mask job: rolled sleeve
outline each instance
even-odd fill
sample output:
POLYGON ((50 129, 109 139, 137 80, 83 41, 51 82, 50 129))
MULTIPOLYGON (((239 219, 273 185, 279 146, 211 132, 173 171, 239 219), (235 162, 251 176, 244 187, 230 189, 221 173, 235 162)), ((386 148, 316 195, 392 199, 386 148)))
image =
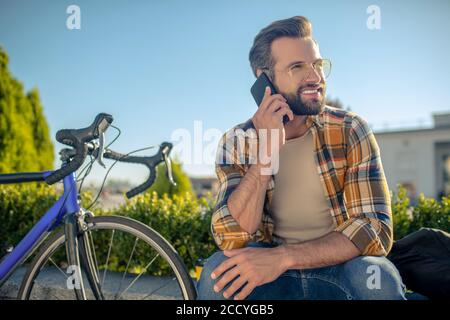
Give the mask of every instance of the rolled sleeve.
POLYGON ((227 202, 231 194, 237 187, 244 176, 244 172, 242 166, 237 163, 237 158, 233 147, 233 142, 229 139, 233 139, 233 135, 228 132, 220 139, 217 152, 215 168, 219 184, 219 190, 217 195, 217 199, 215 207, 213 211, 211 223, 211 231, 216 245, 222 250, 234 249, 244 247, 248 241, 252 240, 252 236, 241 228, 238 223, 233 217, 229 211, 227 202))
POLYGON ((340 232, 351 240, 363 255, 386 256, 392 247, 393 239, 393 231, 390 194, 382 165, 379 147, 372 131, 363 119, 355 115, 353 119, 349 135, 349 141, 347 149, 347 170, 345 175, 344 192, 344 199, 349 219, 334 230, 340 232))

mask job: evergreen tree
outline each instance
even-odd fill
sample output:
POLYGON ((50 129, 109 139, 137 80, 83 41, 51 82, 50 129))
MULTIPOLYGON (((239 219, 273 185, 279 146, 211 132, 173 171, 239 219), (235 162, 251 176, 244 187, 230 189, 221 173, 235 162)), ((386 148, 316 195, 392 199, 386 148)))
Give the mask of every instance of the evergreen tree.
POLYGON ((34 89, 26 95, 23 86, 19 81, 12 76, 8 69, 8 56, 2 47, 0 47, 0 173, 47 170, 53 167, 54 156, 53 145, 49 136, 49 129, 42 108, 39 98, 38 91, 34 89))
POLYGON ((40 101, 38 90, 34 88, 26 95, 30 103, 34 117, 31 121, 32 124, 33 136, 38 157, 38 164, 39 170, 44 170, 53 168, 54 154, 54 147, 50 137, 49 127, 48 126, 43 112, 43 108, 40 101))

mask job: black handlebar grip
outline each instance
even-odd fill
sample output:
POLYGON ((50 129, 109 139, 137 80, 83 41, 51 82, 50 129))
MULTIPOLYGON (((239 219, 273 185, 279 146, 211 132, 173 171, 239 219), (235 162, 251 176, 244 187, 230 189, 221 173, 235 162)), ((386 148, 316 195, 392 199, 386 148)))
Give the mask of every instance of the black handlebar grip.
POLYGON ((74 148, 76 154, 70 162, 62 168, 55 171, 44 180, 49 184, 53 184, 80 168, 88 154, 88 147, 86 143, 98 138, 104 133, 112 122, 114 118, 110 115, 105 113, 99 113, 96 117, 91 125, 85 128, 79 129, 67 129, 59 130, 56 135, 56 140, 61 143, 68 145, 74 148))
POLYGON ((61 180, 65 177, 78 169, 83 163, 87 155, 88 149, 86 145, 83 144, 76 149, 77 153, 69 163, 45 178, 46 183, 50 185, 55 183, 61 180))
POLYGON ((116 160, 122 162, 134 163, 138 163, 146 165, 148 167, 152 166, 154 162, 154 157, 130 156, 132 155, 130 155, 122 154, 109 149, 107 149, 106 151, 105 149, 103 156, 108 159, 116 160))
POLYGON ((134 188, 126 193, 127 198, 129 199, 151 187, 155 180, 157 175, 156 166, 160 163, 164 161, 164 157, 168 155, 173 144, 165 142, 160 145, 159 151, 154 155, 149 157, 147 156, 133 156, 121 154, 109 149, 105 150, 104 154, 104 158, 116 160, 122 162, 137 163, 145 165, 149 169, 150 173, 149 178, 142 184, 134 188))
POLYGON ((150 188, 156 178, 156 170, 151 170, 150 173, 149 178, 142 184, 134 188, 127 192, 126 193, 127 198, 130 199, 138 194, 143 192, 149 188, 150 188))
POLYGON ((82 143, 91 141, 100 137, 100 134, 105 132, 109 126, 113 122, 113 118, 111 115, 104 113, 99 113, 96 117, 91 125, 85 128, 79 129, 67 129, 59 130, 56 134, 56 140, 61 143, 74 147, 77 141, 82 143))
POLYGON ((162 161, 160 153, 150 157, 134 156, 127 155, 121 154, 109 149, 104 151, 104 158, 116 160, 121 162, 138 163, 145 165, 150 170, 150 174, 148 179, 143 183, 127 192, 126 193, 127 198, 130 199, 138 194, 143 192, 151 186, 156 178, 156 168, 155 168, 158 163, 162 161))

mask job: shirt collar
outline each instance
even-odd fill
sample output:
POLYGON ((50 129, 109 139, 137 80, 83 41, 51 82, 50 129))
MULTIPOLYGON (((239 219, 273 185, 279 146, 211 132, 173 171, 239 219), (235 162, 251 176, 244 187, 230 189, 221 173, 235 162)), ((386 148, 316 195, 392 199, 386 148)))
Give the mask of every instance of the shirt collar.
POLYGON ((313 124, 317 126, 318 128, 322 128, 323 126, 324 118, 324 114, 326 107, 326 105, 321 112, 319 114, 315 115, 308 116, 306 120, 306 124, 309 129, 313 124))

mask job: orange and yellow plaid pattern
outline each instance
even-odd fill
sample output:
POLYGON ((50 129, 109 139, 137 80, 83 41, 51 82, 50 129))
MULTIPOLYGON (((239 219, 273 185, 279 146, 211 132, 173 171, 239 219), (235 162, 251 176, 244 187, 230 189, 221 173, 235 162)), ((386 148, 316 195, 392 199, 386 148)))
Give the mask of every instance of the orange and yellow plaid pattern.
MULTIPOLYGON (((391 248, 393 239, 391 199, 380 156, 379 148, 372 131, 365 120, 352 112, 325 106, 322 112, 314 116, 308 116, 306 123, 308 127, 312 131, 315 148, 315 157, 318 171, 330 208, 330 213, 336 223, 335 231, 340 232, 353 242, 363 255, 387 255, 391 248)), ((215 167, 219 183, 216 205, 212 217, 211 229, 215 242, 221 250, 244 247, 249 240, 271 242, 273 238, 274 222, 269 212, 274 186, 274 175, 268 184, 261 223, 255 234, 249 234, 240 227, 228 209, 227 202, 230 195, 236 188, 250 166, 253 156, 251 146, 258 142, 256 135, 248 134, 244 135, 245 145, 239 145, 236 132, 245 132, 249 129, 255 131, 251 119, 236 126, 223 135, 219 143, 215 167)))

